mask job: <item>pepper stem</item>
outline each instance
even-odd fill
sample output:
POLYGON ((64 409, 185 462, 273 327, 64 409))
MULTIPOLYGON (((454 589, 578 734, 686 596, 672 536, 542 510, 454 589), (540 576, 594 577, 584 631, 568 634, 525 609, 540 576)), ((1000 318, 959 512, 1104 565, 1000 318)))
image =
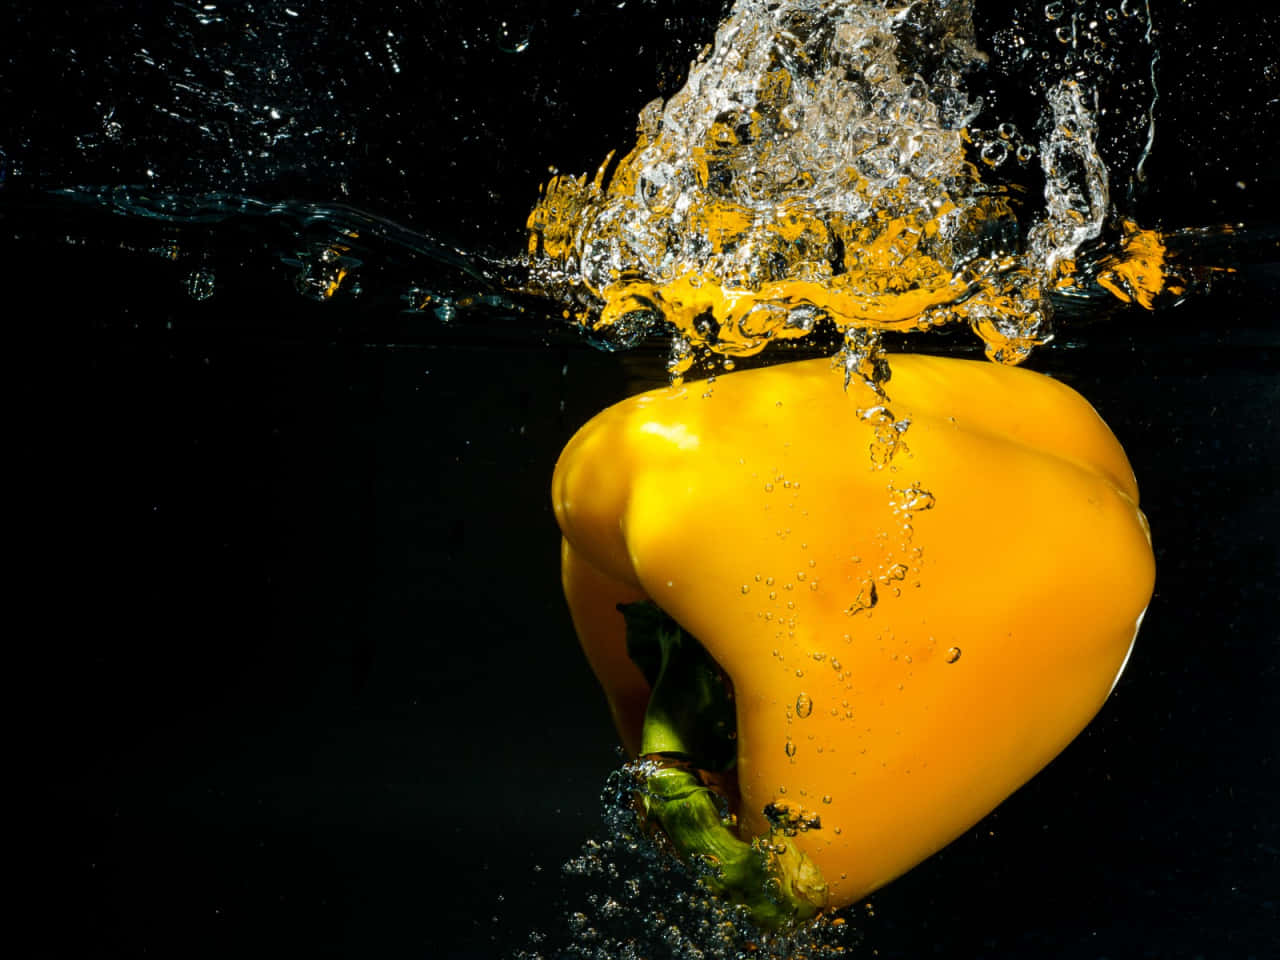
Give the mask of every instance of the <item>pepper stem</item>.
POLYGON ((724 800, 708 784, 705 774, 727 771, 736 764, 736 724, 731 687, 725 675, 703 646, 650 601, 619 606, 626 620, 628 654, 646 676, 652 690, 643 725, 641 754, 658 765, 637 795, 646 821, 659 827, 710 892, 745 907, 755 925, 765 929, 778 929, 811 918, 826 904, 827 887, 819 870, 784 833, 775 832, 744 842, 733 829, 734 819, 724 813, 724 800))

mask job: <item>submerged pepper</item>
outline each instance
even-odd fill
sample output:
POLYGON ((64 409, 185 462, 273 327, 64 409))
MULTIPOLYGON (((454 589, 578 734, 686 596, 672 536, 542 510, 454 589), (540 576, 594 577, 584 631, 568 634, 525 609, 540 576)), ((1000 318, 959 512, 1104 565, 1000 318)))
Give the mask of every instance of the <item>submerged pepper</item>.
POLYGON ((1124 666, 1154 584, 1153 556, 1132 470, 1116 438, 1082 396, 1047 376, 987 363, 904 355, 891 359, 891 416, 858 388, 845 391, 825 360, 790 363, 642 394, 603 411, 576 434, 559 457, 552 498, 563 535, 563 586, 582 647, 607 696, 622 741, 631 754, 655 759, 641 809, 703 871, 710 889, 746 904, 758 921, 772 927, 853 902, 910 869, 968 829, 1057 755, 1100 709, 1124 666))

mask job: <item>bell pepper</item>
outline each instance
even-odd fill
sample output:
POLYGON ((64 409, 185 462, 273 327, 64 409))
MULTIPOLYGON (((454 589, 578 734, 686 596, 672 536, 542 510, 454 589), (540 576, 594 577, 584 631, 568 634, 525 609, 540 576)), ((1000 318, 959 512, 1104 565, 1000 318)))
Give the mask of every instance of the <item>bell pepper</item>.
POLYGON ((576 631, 628 753, 651 761, 639 807, 719 893, 744 904, 760 924, 775 927, 858 900, 905 872, 964 832, 1055 757, 1100 709, 1123 669, 1154 585, 1154 558, 1131 467, 1114 435, 1080 394, 1044 375, 989 363, 902 354, 891 358, 887 391, 893 415, 860 383, 847 390, 825 360, 794 362, 643 393, 597 414, 567 444, 554 471, 553 504, 563 535, 562 582, 576 631))

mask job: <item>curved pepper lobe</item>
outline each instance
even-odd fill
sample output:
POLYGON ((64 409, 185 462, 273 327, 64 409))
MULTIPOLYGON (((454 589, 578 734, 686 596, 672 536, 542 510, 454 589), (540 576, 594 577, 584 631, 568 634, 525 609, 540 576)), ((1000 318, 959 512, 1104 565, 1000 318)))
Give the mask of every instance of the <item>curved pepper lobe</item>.
POLYGON ((886 467, 872 462, 873 430, 826 361, 796 363, 719 377, 708 398, 702 385, 656 391, 623 402, 597 416, 565 447, 553 483, 554 506, 565 535, 565 591, 584 648, 611 701, 624 742, 635 748, 647 688, 625 656, 624 628, 612 604, 648 596, 702 643, 733 680, 737 706, 740 819, 745 836, 767 831, 765 808, 784 799, 819 814, 822 826, 795 841, 827 878, 833 904, 848 903, 899 875, 967 829, 1054 757, 1101 707, 1124 663, 1154 582, 1153 558, 1131 468, 1115 437, 1081 396, 1046 376, 984 363, 898 355, 888 389, 894 415, 911 421, 901 447, 886 467))

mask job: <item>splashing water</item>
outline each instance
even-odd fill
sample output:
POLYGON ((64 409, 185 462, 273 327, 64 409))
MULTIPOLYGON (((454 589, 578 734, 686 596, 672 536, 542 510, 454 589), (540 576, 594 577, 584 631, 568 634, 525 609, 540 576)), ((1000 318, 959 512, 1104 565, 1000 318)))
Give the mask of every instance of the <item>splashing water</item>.
MULTIPOLYGON (((731 357, 755 354, 774 341, 806 337, 824 323, 844 335, 845 373, 877 384, 875 330, 921 330, 964 320, 982 338, 990 359, 1015 364, 1051 335, 1049 293, 1074 283, 1077 250, 1100 235, 1110 210, 1108 173, 1097 147, 1096 103, 1079 69, 1044 91, 1047 130, 1038 147, 1044 179, 1044 209, 1027 225, 1019 217, 1018 189, 983 180, 968 128, 982 107, 965 93, 964 78, 986 60, 975 46, 971 0, 889 5, 869 0, 739 0, 694 65, 684 88, 665 103, 655 99, 640 114, 638 142, 615 166, 608 158, 593 178, 553 177, 528 221, 534 282, 557 298, 577 302, 579 322, 625 347, 664 321, 677 331, 669 368, 675 378, 689 370, 699 349, 731 357)), ((997 167, 1009 148, 998 139, 981 144, 981 163, 997 167)), ((1018 148, 1024 162, 1035 151, 1018 148)))
MULTIPOLYGON (((34 110, 0 151, 0 186, 21 203, 22 191, 61 177, 60 197, 97 203, 134 221, 176 225, 153 247, 185 271, 181 285, 196 299, 216 298, 226 276, 218 248, 242 242, 239 220, 247 216, 286 236, 270 256, 309 300, 399 301, 405 311, 444 321, 564 306, 597 345, 615 349, 670 334, 670 372, 677 378, 713 355, 731 361, 778 341, 806 339, 824 351, 836 336, 847 375, 878 385, 880 330, 914 332, 961 321, 976 331, 993 359, 1016 363, 1051 336, 1052 314, 1117 295, 1144 306, 1180 287, 1168 281, 1168 246, 1200 250, 1215 239, 1202 230, 1156 235, 1119 216, 1110 203, 1110 177, 1137 185, 1153 143, 1156 51, 1149 3, 1087 0, 1010 7, 982 24, 972 0, 739 2, 692 66, 683 89, 643 109, 638 143, 624 159, 606 161, 594 179, 555 177, 529 220, 533 256, 522 260, 360 211, 352 202, 433 211, 442 225, 476 214, 466 191, 423 189, 411 201, 408 180, 437 185, 458 159, 433 167, 415 146, 431 133, 388 100, 397 82, 432 88, 439 73, 478 69, 469 51, 495 46, 489 86, 509 86, 547 41, 589 14, 532 25, 508 13, 458 28, 455 50, 409 18, 397 30, 352 11, 303 8, 268 0, 233 18, 219 8, 178 6, 155 18, 111 20, 102 34, 67 35, 61 71, 95 92, 55 137, 34 110), (330 40, 341 34, 353 43, 354 62, 322 70, 330 40), (1030 122, 1009 123, 1013 87, 1035 102, 1030 122), (304 203, 297 191, 309 179, 344 200, 304 203), (351 113, 354 105, 397 123, 360 123, 351 113), (411 58, 406 51, 425 44, 436 56, 411 58)), ((663 42, 678 50, 705 20, 669 17, 663 42)), ((465 140, 497 143, 505 133, 475 115, 465 140)), ((554 109, 541 122, 568 130, 552 98, 525 98, 554 109)), ((34 52, 10 61, 13 73, 37 73, 34 52)))

